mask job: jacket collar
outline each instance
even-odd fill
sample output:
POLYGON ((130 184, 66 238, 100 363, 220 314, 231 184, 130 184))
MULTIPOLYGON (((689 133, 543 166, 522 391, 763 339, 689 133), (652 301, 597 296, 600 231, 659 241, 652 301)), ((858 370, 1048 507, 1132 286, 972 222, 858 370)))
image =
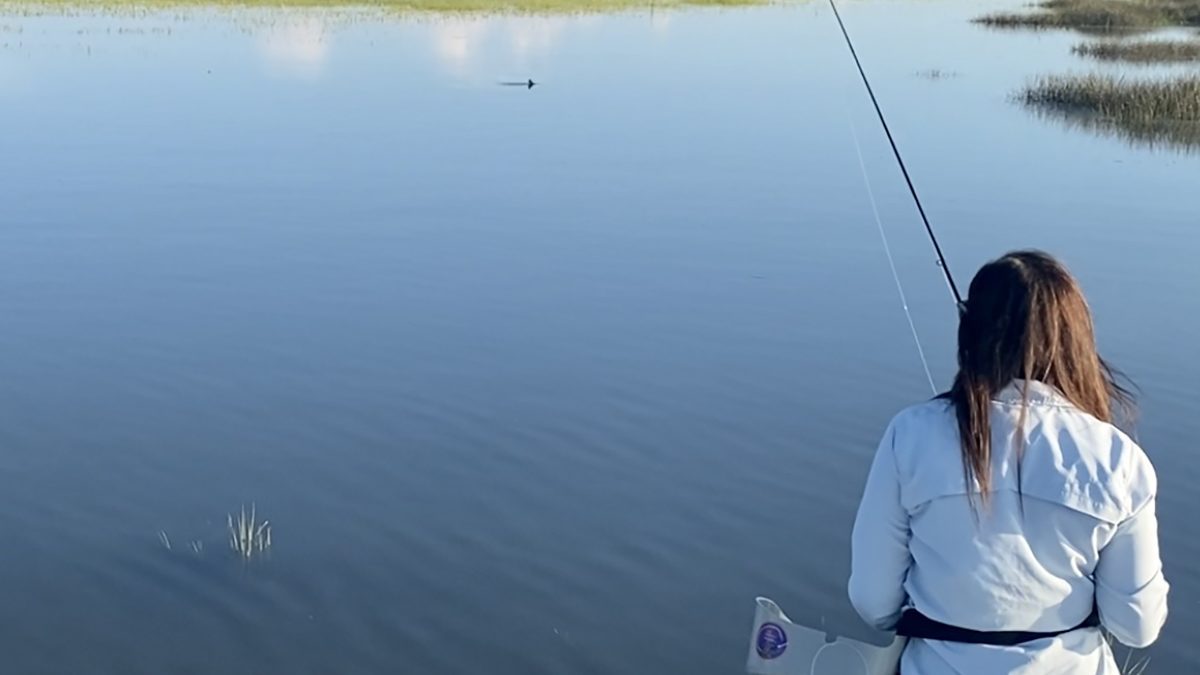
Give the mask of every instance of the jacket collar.
POLYGON ((1020 404, 1024 397, 1024 389, 1028 389, 1028 404, 1033 405, 1064 405, 1068 402, 1057 389, 1050 385, 1034 380, 1016 379, 992 397, 994 401, 1006 404, 1020 404))

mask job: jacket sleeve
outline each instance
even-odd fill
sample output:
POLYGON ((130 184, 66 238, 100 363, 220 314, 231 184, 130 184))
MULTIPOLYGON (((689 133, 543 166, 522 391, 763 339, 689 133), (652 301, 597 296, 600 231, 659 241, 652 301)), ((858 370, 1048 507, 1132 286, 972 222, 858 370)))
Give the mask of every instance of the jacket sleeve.
POLYGON ((908 545, 910 536, 908 513, 901 503, 899 478, 896 467, 893 444, 895 432, 893 424, 885 433, 872 464, 852 532, 851 571, 848 590, 852 605, 867 623, 881 630, 893 630, 906 600, 906 594, 903 587, 911 562, 908 545))
POLYGON ((1144 648, 1156 640, 1167 616, 1167 598, 1169 586, 1162 573, 1155 510, 1155 501, 1153 497, 1132 516, 1118 525, 1110 542, 1101 550, 1094 576, 1096 601, 1102 624, 1119 642, 1134 648, 1144 648))

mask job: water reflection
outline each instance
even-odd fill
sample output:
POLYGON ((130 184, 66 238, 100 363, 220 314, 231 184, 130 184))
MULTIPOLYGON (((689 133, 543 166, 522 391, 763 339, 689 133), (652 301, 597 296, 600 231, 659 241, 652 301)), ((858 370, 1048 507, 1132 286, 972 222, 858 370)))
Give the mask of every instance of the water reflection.
POLYGON ((470 19, 453 19, 440 23, 432 32, 434 54, 442 65, 450 74, 461 77, 466 75, 472 70, 471 65, 476 52, 480 49, 492 23, 484 19, 472 18, 470 19))
POLYGON ((316 78, 322 74, 329 58, 331 43, 331 35, 325 23, 314 15, 290 20, 267 28, 258 36, 259 49, 271 72, 295 77, 316 78))
POLYGON ((657 11, 651 13, 651 28, 656 35, 666 35, 670 29, 672 21, 671 14, 665 12, 657 11))
POLYGON ((1155 122, 1123 121, 1086 112, 1034 106, 1030 109, 1041 119, 1061 124, 1065 128, 1123 140, 1131 147, 1159 151, 1166 150, 1188 155, 1200 154, 1200 121, 1163 121, 1155 122))
POLYGON ((554 47, 560 38, 566 26, 565 19, 539 18, 517 22, 510 26, 508 30, 512 53, 521 66, 530 57, 549 53, 554 47))
POLYGON ((553 53, 564 40, 568 28, 579 29, 592 23, 587 17, 573 17, 532 16, 503 18, 491 17, 473 17, 455 18, 439 21, 432 33, 434 55, 447 73, 457 78, 490 77, 498 75, 527 76, 528 70, 553 53), (496 69, 502 65, 515 71, 498 73, 496 69))

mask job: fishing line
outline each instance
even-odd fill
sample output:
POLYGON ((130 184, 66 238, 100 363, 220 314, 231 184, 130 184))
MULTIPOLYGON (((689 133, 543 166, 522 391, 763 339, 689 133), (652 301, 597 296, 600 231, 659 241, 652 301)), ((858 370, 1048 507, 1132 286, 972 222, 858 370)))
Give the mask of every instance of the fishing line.
POLYGON ((952 296, 960 312, 965 311, 965 304, 951 273, 942 250, 891 131, 842 18, 834 0, 828 0, 873 105, 904 178, 921 218, 928 236, 936 253, 938 265, 942 270, 952 296))
POLYGON ((857 132, 851 119, 850 130, 853 139, 869 202, 897 290, 907 320, 925 373, 932 391, 935 396, 939 393, 936 385, 908 303, 880 215, 873 189, 866 166, 857 132))

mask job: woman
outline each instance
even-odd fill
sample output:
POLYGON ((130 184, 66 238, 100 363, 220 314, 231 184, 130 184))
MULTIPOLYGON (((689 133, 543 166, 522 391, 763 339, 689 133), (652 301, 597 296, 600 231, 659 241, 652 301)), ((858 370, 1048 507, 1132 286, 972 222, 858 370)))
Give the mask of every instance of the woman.
POLYGON ((1127 646, 1142 648, 1155 641, 1166 618, 1168 585, 1161 572, 1155 511, 1156 477, 1152 465, 1137 444, 1114 426, 1114 411, 1131 401, 1097 353, 1090 310, 1077 283, 1061 263, 1041 252, 1015 252, 984 266, 972 281, 958 331, 958 373, 950 393, 900 412, 887 428, 871 469, 853 531, 850 599, 861 616, 875 627, 912 636, 900 662, 903 675, 1118 674, 1118 669, 1098 624, 1127 646))

